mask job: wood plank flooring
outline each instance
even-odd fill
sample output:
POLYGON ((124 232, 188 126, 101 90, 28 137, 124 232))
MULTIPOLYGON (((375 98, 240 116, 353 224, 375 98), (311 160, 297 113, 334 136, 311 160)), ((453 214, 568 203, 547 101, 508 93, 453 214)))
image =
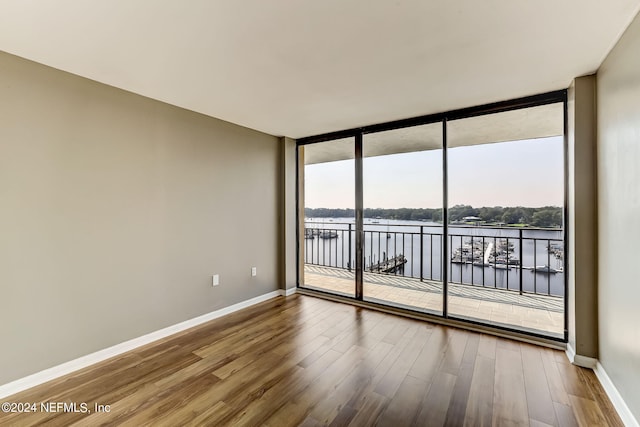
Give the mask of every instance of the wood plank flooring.
POLYGON ((383 426, 581 426, 623 426, 592 371, 571 365, 562 352, 485 335, 427 323, 302 295, 280 297, 224 317, 2 400, 6 402, 38 402, 38 413, 0 413, 0 425, 23 426, 167 425, 314 426, 326 425, 383 426), (59 402, 85 404, 92 413, 40 411, 39 402, 59 402), (109 405, 109 412, 95 412, 95 404, 109 405))

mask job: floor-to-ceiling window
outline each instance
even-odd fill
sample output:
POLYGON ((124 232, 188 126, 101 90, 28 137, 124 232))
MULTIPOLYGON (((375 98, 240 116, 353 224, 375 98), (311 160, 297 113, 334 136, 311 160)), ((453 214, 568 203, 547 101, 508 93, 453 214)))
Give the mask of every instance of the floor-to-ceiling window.
POLYGON ((298 155, 302 161, 299 169, 301 194, 304 201, 304 228, 299 245, 304 264, 300 276, 300 285, 309 288, 354 297, 355 260, 355 185, 354 138, 343 138, 316 144, 312 144, 299 148, 298 155))
POLYGON ((564 337, 564 263, 563 216, 564 194, 563 156, 564 146, 563 102, 547 105, 447 121, 448 153, 448 235, 450 252, 448 310, 450 316, 558 337, 564 337))
POLYGON ((366 134, 363 138, 363 173, 364 255, 363 298, 369 301, 409 308, 413 310, 442 314, 443 299, 442 274, 442 149, 442 122, 366 134))
POLYGON ((305 138, 299 141, 299 198, 304 209, 300 237, 300 256, 303 262, 299 283, 301 287, 339 294, 370 302, 559 339, 566 339, 564 212, 565 208, 565 92, 557 92, 513 101, 357 129, 331 138, 324 136, 305 138))

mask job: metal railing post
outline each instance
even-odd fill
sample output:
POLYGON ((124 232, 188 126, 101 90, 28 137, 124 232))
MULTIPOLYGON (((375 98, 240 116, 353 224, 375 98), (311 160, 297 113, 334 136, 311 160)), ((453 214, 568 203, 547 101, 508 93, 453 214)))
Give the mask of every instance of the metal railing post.
POLYGON ((520 295, 524 294, 523 293, 523 270, 522 266, 523 262, 523 232, 522 228, 520 228, 519 233, 519 289, 520 295))
POLYGON ((348 267, 348 271, 351 272, 352 268, 351 269, 352 249, 352 236, 351 238, 352 230, 352 224, 348 224, 348 261, 347 263, 348 267))
POLYGON ((424 273, 423 269, 424 259, 423 247, 424 245, 424 226, 421 225, 420 228, 420 281, 423 281, 424 273))
POLYGON ((481 248, 482 247, 481 259, 480 264, 481 262, 482 282, 482 286, 485 287, 485 267, 486 269, 485 260, 485 254, 486 250, 485 241, 485 236, 481 236, 482 238, 481 248))
MULTIPOLYGON (((463 281, 463 264, 461 261, 460 266, 460 282, 462 285, 463 281)), ((460 239, 460 248, 462 251, 463 243, 463 237, 461 234, 460 239)), ((453 245, 451 245, 451 250, 453 250, 453 245)))
POLYGON ((551 239, 547 240, 547 289, 547 293, 550 294, 551 273, 551 263, 550 259, 551 249, 551 239))
POLYGON ((534 249, 533 253, 534 257, 533 267, 534 279, 534 293, 537 293, 537 252, 536 254, 537 248, 537 239, 534 238, 534 249))

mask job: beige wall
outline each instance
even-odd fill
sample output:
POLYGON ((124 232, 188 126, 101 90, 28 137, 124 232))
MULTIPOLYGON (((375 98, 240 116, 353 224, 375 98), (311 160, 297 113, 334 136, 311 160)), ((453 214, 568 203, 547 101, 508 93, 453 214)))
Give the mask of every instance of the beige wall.
POLYGON ((0 54, 0 320, 3 329, 0 356, 0 384, 226 306, 278 289, 278 192, 279 140, 274 137, 154 101, 5 54, 0 54), (211 274, 220 273, 221 286, 211 287, 211 274), (252 265, 258 268, 258 277, 249 276, 252 265))
POLYGON ((600 341, 599 346, 599 360, 635 417, 640 421, 640 151, 640 17, 637 16, 598 71, 597 85, 598 125, 598 151, 597 155, 598 171, 599 261, 598 283, 600 341))
POLYGON ((568 192, 569 233, 568 252, 568 268, 569 344, 578 356, 598 358, 597 292, 597 199, 596 188, 597 184, 596 171, 596 78, 594 74, 575 79, 568 91, 568 139, 567 162, 569 179, 568 192))

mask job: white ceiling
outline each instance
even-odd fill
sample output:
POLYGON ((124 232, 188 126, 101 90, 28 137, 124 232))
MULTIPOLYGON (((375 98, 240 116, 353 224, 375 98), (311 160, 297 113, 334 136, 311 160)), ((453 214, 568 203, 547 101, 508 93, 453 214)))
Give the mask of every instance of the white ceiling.
POLYGON ((0 0, 0 50, 145 96, 276 135, 300 137, 481 104, 565 88, 574 77, 594 72, 640 8, 640 0, 431 0, 198 0, 176 1, 144 0, 0 0))

